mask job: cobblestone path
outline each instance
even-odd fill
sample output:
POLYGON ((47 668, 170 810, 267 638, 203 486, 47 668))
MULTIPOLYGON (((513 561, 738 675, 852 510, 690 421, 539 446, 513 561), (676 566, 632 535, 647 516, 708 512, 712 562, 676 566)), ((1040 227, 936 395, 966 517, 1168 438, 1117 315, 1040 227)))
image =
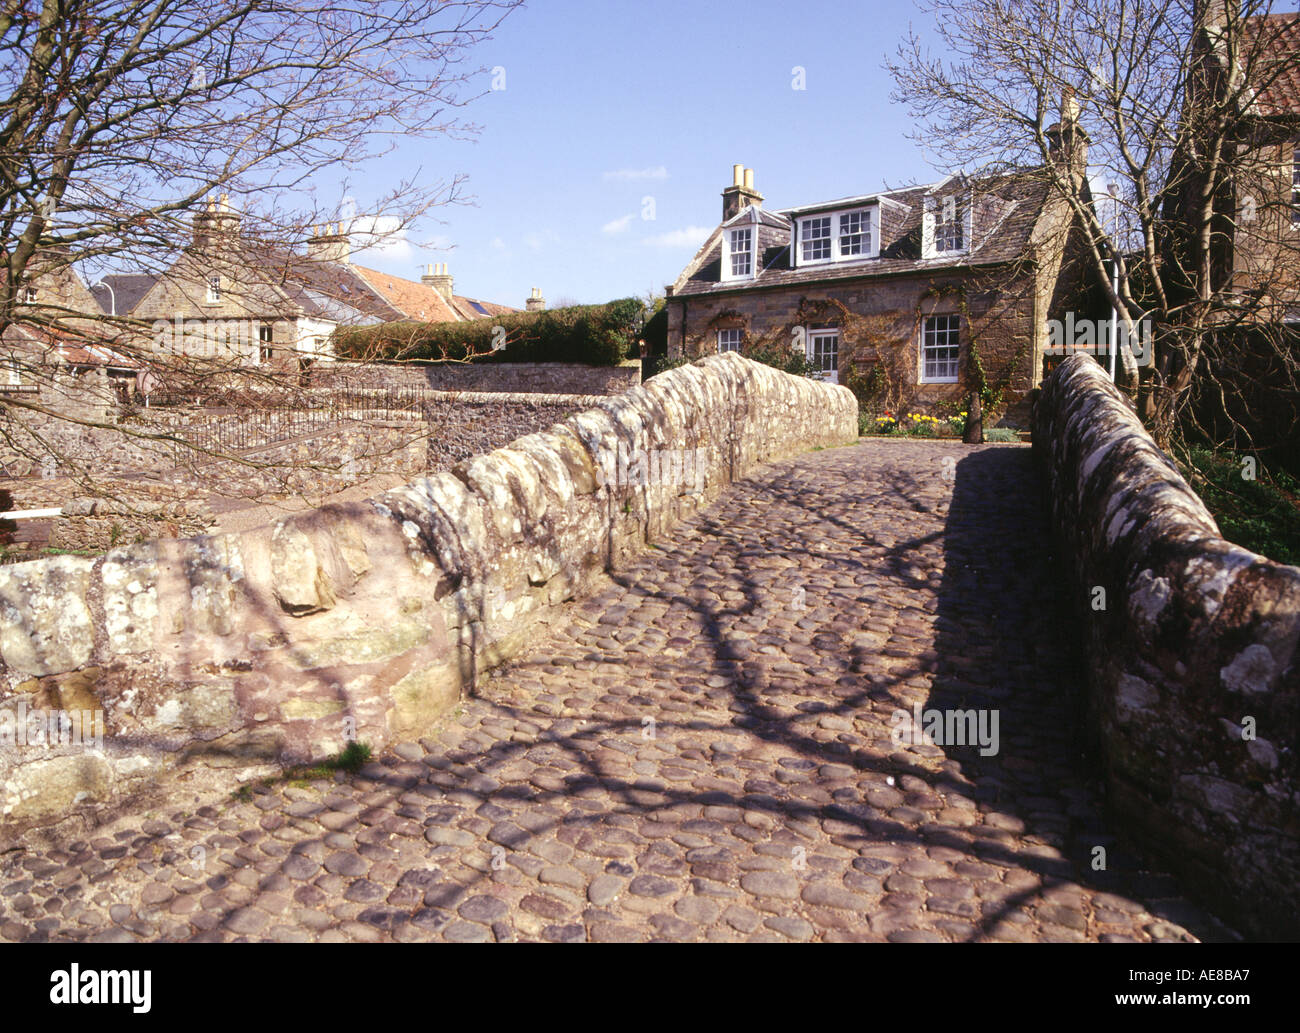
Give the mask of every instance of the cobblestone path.
POLYGON ((1232 935, 1181 897, 1175 882, 1120 848, 1100 817, 1098 785, 1078 757, 1072 692, 1075 676, 1027 447, 882 440, 807 455, 760 471, 613 580, 601 596, 572 605, 569 626, 494 677, 425 741, 399 746, 351 777, 257 789, 245 803, 226 797, 198 810, 126 818, 62 849, 19 850, 0 857, 0 939, 547 940, 1172 940, 1232 935), (900 709, 996 711, 999 750, 890 741, 900 709), (1092 870, 1096 847, 1106 849, 1106 870, 1092 870))

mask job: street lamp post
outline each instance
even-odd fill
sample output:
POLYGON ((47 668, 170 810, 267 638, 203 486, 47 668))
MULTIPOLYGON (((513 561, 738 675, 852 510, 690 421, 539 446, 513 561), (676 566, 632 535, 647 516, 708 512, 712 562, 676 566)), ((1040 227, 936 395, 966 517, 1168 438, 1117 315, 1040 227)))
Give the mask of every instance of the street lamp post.
POLYGON ((115 291, 106 281, 102 280, 92 285, 91 289, 102 286, 109 290, 110 294, 110 315, 115 317, 116 311, 115 291))

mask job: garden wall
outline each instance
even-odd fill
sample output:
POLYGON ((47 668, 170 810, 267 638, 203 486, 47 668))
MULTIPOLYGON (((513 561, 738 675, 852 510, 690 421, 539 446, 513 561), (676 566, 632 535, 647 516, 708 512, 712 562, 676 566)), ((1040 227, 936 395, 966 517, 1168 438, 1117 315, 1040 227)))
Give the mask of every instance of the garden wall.
POLYGON ((378 364, 350 365, 342 362, 312 370, 312 388, 385 388, 402 390, 421 388, 449 391, 591 395, 616 395, 641 384, 641 369, 639 360, 629 360, 617 366, 593 366, 564 363, 500 363, 378 364))

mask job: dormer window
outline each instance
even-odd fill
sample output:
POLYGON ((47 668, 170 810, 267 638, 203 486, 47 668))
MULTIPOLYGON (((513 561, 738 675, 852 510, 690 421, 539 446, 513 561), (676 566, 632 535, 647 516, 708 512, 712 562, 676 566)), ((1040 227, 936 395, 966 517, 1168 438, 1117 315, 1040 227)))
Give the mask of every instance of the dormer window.
POLYGON ((801 237, 802 259, 805 262, 827 261, 831 259, 831 216, 806 219, 802 224, 803 233, 801 237))
POLYGON ((757 231, 754 225, 725 230, 723 235, 722 280, 752 279, 755 275, 756 261, 755 250, 757 231))
POLYGON ((870 253, 872 240, 870 215, 869 211, 845 213, 840 219, 839 232, 839 248, 841 257, 858 256, 870 253))
POLYGON ((211 274, 207 280, 207 291, 206 300, 208 304, 220 303, 222 295, 221 278, 216 274, 211 274))
POLYGON ((748 277, 752 275, 753 266, 752 255, 752 228, 731 230, 731 247, 730 251, 731 267, 731 276, 736 277, 748 277))
POLYGON ((797 245, 796 253, 798 266, 856 260, 877 255, 875 227, 875 207, 814 215, 796 219, 797 245))
POLYGON ((962 217, 962 206, 956 196, 948 195, 941 200, 941 215, 937 223, 935 233, 935 252, 954 252, 964 250, 965 246, 964 221, 962 217))
POLYGON ((923 237, 923 258, 945 257, 969 251, 972 232, 972 206, 969 193, 956 190, 950 193, 925 198, 923 237))

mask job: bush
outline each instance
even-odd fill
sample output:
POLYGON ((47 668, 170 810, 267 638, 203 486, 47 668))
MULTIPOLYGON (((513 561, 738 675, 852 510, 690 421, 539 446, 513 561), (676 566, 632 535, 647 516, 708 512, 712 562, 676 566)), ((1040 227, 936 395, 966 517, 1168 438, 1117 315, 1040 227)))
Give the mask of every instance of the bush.
POLYGON ((614 367, 637 347, 637 331, 644 306, 638 298, 626 298, 600 305, 574 306, 534 313, 514 313, 459 323, 425 323, 406 321, 367 327, 341 328, 335 335, 336 354, 341 358, 357 361, 466 360, 523 363, 556 362, 614 367))
POLYGON ((1233 543, 1282 563, 1300 566, 1300 510, 1297 506, 1300 482, 1280 470, 1269 480, 1261 468, 1254 480, 1244 479, 1242 460, 1248 457, 1224 450, 1193 446, 1182 458, 1180 463, 1188 479, 1216 520, 1224 537, 1233 543))
POLYGON ((642 371, 642 378, 643 382, 660 373, 690 364, 692 360, 685 356, 668 357, 663 355, 649 355, 643 360, 642 371))
POLYGON ((990 428, 984 430, 983 435, 986 443, 1016 443, 1021 441, 1019 434, 1014 430, 1010 428, 990 428))
POLYGON ((813 379, 822 379, 822 372, 818 366, 808 360, 803 352, 781 344, 774 345, 756 344, 743 351, 744 357, 773 367, 793 375, 803 376, 813 379))

